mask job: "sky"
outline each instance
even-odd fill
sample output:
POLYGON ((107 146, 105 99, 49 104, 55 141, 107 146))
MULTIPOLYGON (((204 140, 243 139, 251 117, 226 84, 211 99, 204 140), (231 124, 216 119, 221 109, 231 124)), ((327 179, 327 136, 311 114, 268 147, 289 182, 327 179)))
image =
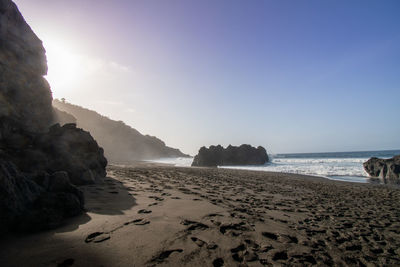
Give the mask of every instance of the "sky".
POLYGON ((47 52, 49 71, 48 76, 54 98, 64 98, 68 102, 92 109, 115 120, 121 120, 145 134, 157 136, 168 144, 194 156, 200 147, 214 144, 237 145, 244 143, 263 146, 271 153, 347 151, 400 149, 400 0, 301 0, 297 1, 245 0, 113 0, 14 0, 28 23, 43 42, 47 52))

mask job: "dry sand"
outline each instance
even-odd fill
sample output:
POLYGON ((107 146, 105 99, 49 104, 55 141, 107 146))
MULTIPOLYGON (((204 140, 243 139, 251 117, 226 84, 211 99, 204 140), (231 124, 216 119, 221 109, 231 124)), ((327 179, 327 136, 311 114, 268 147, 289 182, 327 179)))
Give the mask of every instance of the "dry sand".
POLYGON ((104 184, 81 187, 85 192, 88 213, 71 220, 63 227, 50 231, 28 235, 11 235, 0 241, 0 266, 287 266, 317 265, 322 266, 400 266, 400 190, 387 186, 339 182, 318 178, 286 174, 219 169, 193 168, 179 168, 147 164, 130 168, 113 166, 108 169, 109 176, 104 184))

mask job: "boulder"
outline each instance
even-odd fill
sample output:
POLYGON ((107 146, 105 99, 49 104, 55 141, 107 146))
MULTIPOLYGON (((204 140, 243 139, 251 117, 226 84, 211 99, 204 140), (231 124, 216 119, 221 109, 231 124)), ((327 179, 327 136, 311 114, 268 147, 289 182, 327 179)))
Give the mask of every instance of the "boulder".
POLYGON ((15 227, 23 231, 35 231, 54 228, 62 224, 63 219, 81 214, 84 210, 84 193, 71 183, 67 172, 63 171, 59 171, 49 175, 43 172, 33 179, 42 185, 44 190, 37 199, 25 213, 18 220, 15 227), (39 180, 40 179, 45 183, 40 183, 39 180))
POLYGON ((247 165, 262 165, 269 161, 266 149, 260 146, 256 148, 249 145, 244 144, 238 147, 229 145, 225 150, 221 145, 215 146, 211 146, 208 148, 204 147, 200 148, 198 155, 196 155, 193 161, 192 166, 202 166, 209 167, 224 166, 247 165))
POLYGON ((7 143, 3 144, 3 148, 7 155, 9 160, 13 162, 22 172, 29 173, 43 172, 52 173, 62 171, 67 173, 72 184, 79 185, 91 184, 101 181, 106 175, 105 168, 107 164, 103 149, 99 147, 97 143, 89 133, 81 129, 77 128, 75 124, 67 124, 62 127, 58 124, 50 126, 48 133, 34 134, 18 130, 19 137, 17 142, 12 142, 7 139, 7 143), (18 141, 23 139, 24 142, 18 141), (14 148, 18 145, 18 149, 14 148))
POLYGON ((374 157, 371 158, 367 161, 362 164, 365 170, 371 177, 375 178, 379 178, 385 183, 393 183, 400 184, 400 154, 389 159, 382 159, 374 157))
POLYGON ((57 172, 51 175, 44 172, 33 175, 25 174, 18 171, 14 164, 0 159, 0 232, 11 228, 16 230, 27 231, 41 230, 55 227, 61 224, 64 218, 74 216, 80 214, 84 209, 84 200, 83 193, 76 187, 70 183, 67 172, 57 172))
MULTIPOLYGON (((92 184, 103 179, 106 175, 105 167, 107 166, 107 161, 104 155, 103 149, 99 147, 97 143, 90 134, 90 133, 76 127, 76 124, 66 124, 62 127, 58 124, 52 126, 48 133, 39 136, 34 141, 34 147, 37 147, 39 151, 48 156, 46 161, 41 166, 42 169, 50 173, 60 171, 66 171, 72 183, 76 185, 92 184)), ((30 166, 37 169, 38 165, 30 166)))
POLYGON ((23 175, 18 171, 15 165, 10 162, 6 161, 0 159, 0 232, 6 229, 13 224, 17 217, 21 216, 26 210, 30 206, 36 201, 44 190, 34 182, 23 175))

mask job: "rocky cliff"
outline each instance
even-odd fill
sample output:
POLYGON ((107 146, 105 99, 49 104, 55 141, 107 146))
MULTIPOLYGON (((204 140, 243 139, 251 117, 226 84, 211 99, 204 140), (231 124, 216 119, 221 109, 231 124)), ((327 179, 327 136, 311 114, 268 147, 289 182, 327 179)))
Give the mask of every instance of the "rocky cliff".
POLYGON ((379 178, 385 183, 391 183, 400 184, 400 154, 390 159, 382 159, 374 157, 370 158, 369 160, 363 163, 364 168, 367 173, 372 177, 379 178))
POLYGON ((77 125, 82 128, 89 131, 104 149, 108 160, 115 163, 122 162, 170 157, 188 157, 177 149, 169 147, 161 140, 155 137, 147 135, 143 135, 135 129, 127 125, 121 121, 115 121, 101 115, 94 111, 83 108, 79 106, 57 100, 53 100, 53 105, 58 115, 57 119, 61 122, 68 122, 68 119, 72 122, 76 121, 77 125), (73 115, 68 118, 68 114, 73 115))
POLYGON ((45 52, 41 41, 33 32, 19 12, 15 4, 9 0, 0 0, 0 120, 6 119, 12 120, 23 128, 29 131, 44 131, 52 120, 52 114, 51 104, 52 98, 49 85, 43 77, 47 72, 47 66, 45 52))
POLYGON ((105 175, 105 169, 107 162, 103 155, 103 151, 89 133, 77 128, 75 124, 68 124, 62 127, 58 124, 48 127, 54 122, 52 103, 52 97, 49 85, 43 76, 47 73, 45 50, 42 43, 27 24, 14 3, 9 0, 0 0, 0 232, 9 229, 32 231, 51 228, 61 224, 64 218, 79 214, 83 211, 84 201, 83 193, 75 186, 100 181, 105 175))
POLYGON ((238 147, 229 145, 225 150, 221 145, 215 146, 211 146, 208 148, 204 147, 200 148, 198 155, 196 155, 193 161, 192 166, 202 166, 209 167, 224 166, 247 165, 262 165, 269 161, 266 149, 260 146, 256 148, 249 145, 244 144, 238 147))

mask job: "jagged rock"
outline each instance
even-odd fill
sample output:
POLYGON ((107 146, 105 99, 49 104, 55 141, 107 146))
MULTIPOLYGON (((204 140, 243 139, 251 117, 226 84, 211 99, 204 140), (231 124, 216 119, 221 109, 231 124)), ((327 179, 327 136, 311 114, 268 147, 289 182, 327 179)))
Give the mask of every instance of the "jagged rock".
POLYGON ((17 142, 7 140, 7 144, 3 145, 3 149, 7 152, 8 159, 18 166, 20 170, 27 173, 42 172, 52 173, 60 171, 64 171, 68 173, 69 178, 73 185, 78 185, 91 184, 102 180, 106 175, 105 169, 107 162, 103 151, 89 133, 81 129, 77 128, 75 124, 67 124, 62 127, 58 124, 51 126, 48 133, 32 135, 21 130, 17 133, 19 137, 17 142))
POLYGON ((14 222, 17 217, 22 215, 26 210, 40 195, 44 190, 34 182, 23 175, 18 171, 14 164, 0 159, 0 232, 3 230, 8 228, 14 222))
POLYGON ((51 105, 52 98, 49 83, 42 77, 48 73, 45 52, 41 40, 35 35, 22 16, 13 2, 9 0, 0 0, 0 119, 7 117, 18 121, 25 130, 32 131, 41 131, 46 129, 53 119, 53 113, 51 105))
POLYGON ((367 173, 372 177, 376 178, 380 178, 385 183, 400 183, 400 154, 390 159, 382 159, 374 157, 371 158, 367 161, 363 163, 364 168, 367 173))
POLYGON ((82 209, 83 209, 84 200, 84 196, 82 192, 75 186, 71 184, 69 177, 67 172, 63 171, 59 171, 54 173, 50 176, 49 182, 47 187, 47 191, 55 193, 59 192, 70 193, 76 196, 78 199, 82 209))
POLYGON ((76 185, 88 184, 100 181, 106 176, 105 168, 107 164, 103 149, 99 147, 97 143, 89 133, 81 129, 76 128, 76 124, 66 124, 62 127, 57 124, 50 128, 49 132, 41 136, 36 140, 34 146, 39 148, 44 153, 48 156, 47 164, 43 167, 47 172, 65 171, 67 172, 72 183, 76 185))
POLYGON ((0 0, 0 231, 7 231, 11 228, 26 231, 46 229, 60 225, 64 218, 77 215, 83 211, 84 201, 83 193, 70 182, 77 185, 95 182, 105 176, 105 167, 107 162, 103 155, 103 151, 89 133, 77 128, 75 124, 69 124, 62 127, 55 125, 49 128, 53 121, 52 97, 49 84, 43 77, 47 72, 47 66, 45 52, 42 43, 27 24, 14 3, 9 0, 0 0))
POLYGON ((55 227, 61 224, 63 218, 80 214, 83 211, 84 201, 83 193, 76 187, 71 184, 67 172, 57 172, 50 176, 46 173, 39 174, 34 178, 20 172, 16 168, 12 163, 0 159, 0 231, 12 228, 26 231, 47 229, 55 227))
POLYGON ((233 146, 229 145, 225 150, 221 145, 215 146, 210 146, 208 149, 205 147, 200 148, 198 155, 196 155, 193 161, 192 166, 206 166, 210 167, 221 166, 248 165, 260 165, 264 164, 269 161, 266 149, 260 146, 256 148, 245 144, 238 147, 233 146))
POLYGON ((78 215, 84 211, 84 197, 83 192, 79 190, 76 186, 72 185, 69 179, 67 172, 61 171, 49 175, 44 172, 37 174, 37 176, 33 178, 43 189, 43 190, 37 199, 26 208, 25 212, 18 217, 14 224, 14 228, 21 231, 35 231, 54 228, 62 224, 64 218, 66 218, 78 215))

